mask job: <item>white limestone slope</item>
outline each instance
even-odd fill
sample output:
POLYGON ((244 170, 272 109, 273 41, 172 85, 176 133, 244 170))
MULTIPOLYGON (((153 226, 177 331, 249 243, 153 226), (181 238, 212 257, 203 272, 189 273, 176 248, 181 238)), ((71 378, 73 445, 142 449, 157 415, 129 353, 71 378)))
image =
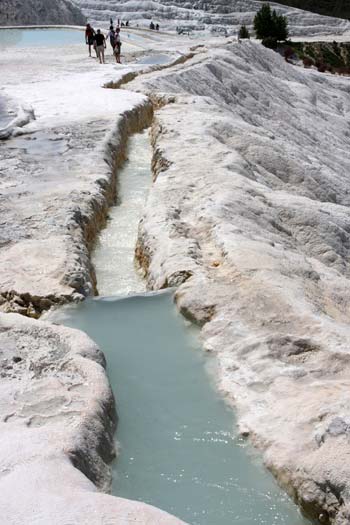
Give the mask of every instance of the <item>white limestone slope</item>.
POLYGON ((204 51, 185 65, 135 80, 130 87, 169 101, 157 114, 153 130, 155 181, 140 228, 137 252, 152 289, 179 285, 175 298, 182 313, 202 325, 203 344, 207 350, 216 353, 219 361, 219 388, 237 408, 241 433, 249 435, 263 451, 266 463, 304 509, 325 523, 348 524, 350 519, 350 422, 349 381, 350 367, 349 288, 350 222, 349 215, 350 193, 350 80, 290 66, 278 55, 257 44, 247 42, 204 51))
MULTIPOLYGON (((112 63, 101 66, 88 56, 82 32, 82 45, 50 49, 20 48, 9 51, 2 59, 2 69, 4 73, 3 94, 20 105, 31 106, 31 113, 16 117, 0 134, 0 145, 0 195, 2 221, 0 251, 0 309, 37 316, 53 304, 79 299, 95 291, 94 271, 89 259, 89 251, 97 233, 104 223, 108 206, 115 196, 115 184, 116 170, 124 158, 128 134, 149 125, 153 110, 148 100, 142 95, 102 88, 104 81, 120 78, 112 63), (25 119, 28 114, 36 120, 25 119)), ((110 49, 108 59, 112 59, 110 49)))
MULTIPOLYGON (((160 24, 163 29, 173 29, 177 26, 191 26, 195 28, 202 28, 225 27, 230 31, 236 32, 243 23, 251 28, 255 14, 261 7, 261 3, 257 0, 224 0, 209 2, 204 1, 190 2, 186 0, 100 0, 75 0, 75 4, 78 5, 92 23, 104 27, 108 25, 111 17, 115 20, 119 18, 125 21, 130 19, 132 27, 138 24, 142 27, 147 27, 152 19, 160 24)), ((291 35, 296 35, 305 37, 329 35, 341 35, 346 34, 350 37, 350 23, 346 20, 328 17, 278 4, 272 3, 273 8, 288 17, 291 35)))

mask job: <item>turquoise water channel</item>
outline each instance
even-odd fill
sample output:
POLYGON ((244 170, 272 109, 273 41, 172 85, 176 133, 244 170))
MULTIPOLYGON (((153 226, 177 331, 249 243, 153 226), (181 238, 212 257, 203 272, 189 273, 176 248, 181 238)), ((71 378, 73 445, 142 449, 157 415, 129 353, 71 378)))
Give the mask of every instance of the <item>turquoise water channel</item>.
POLYGON ((128 162, 119 174, 118 197, 117 205, 111 211, 107 227, 102 233, 93 256, 100 293, 111 297, 89 299, 80 304, 63 308, 51 314, 50 319, 84 331, 91 336, 105 353, 109 378, 116 398, 119 420, 116 438, 119 449, 118 459, 113 466, 113 495, 144 501, 168 511, 192 525, 306 525, 311 523, 301 516, 296 506, 277 485, 272 477, 259 462, 251 447, 235 433, 234 414, 215 390, 213 378, 216 360, 200 349, 197 331, 178 314, 173 302, 172 292, 157 294, 134 294, 146 290, 135 270, 133 257, 139 221, 151 182, 151 154, 147 132, 131 137, 128 162))
POLYGON ((36 29, 0 29, 0 48, 18 47, 53 46, 59 46, 76 44, 80 43, 84 45, 85 41, 84 33, 82 31, 71 29, 47 29, 40 28, 36 29))
POLYGON ((82 329, 96 341, 106 355, 110 381, 116 397, 119 420, 116 438, 120 445, 120 455, 113 468, 113 493, 118 496, 147 502, 170 512, 193 525, 305 525, 310 522, 303 518, 294 504, 276 484, 272 477, 260 464, 246 443, 235 434, 233 414, 215 390, 208 370, 216 364, 200 349, 195 332, 187 326, 174 307, 171 293, 157 295, 135 296, 123 299, 105 298, 90 300, 61 311, 60 322, 72 327, 82 329))

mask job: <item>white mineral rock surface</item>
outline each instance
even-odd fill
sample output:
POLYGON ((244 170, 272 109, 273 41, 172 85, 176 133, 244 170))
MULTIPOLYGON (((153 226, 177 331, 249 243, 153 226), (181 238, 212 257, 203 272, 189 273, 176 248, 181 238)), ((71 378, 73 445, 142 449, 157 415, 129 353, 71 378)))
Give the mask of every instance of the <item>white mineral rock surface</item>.
MULTIPOLYGON (((137 30, 123 48, 127 58, 163 51, 182 60, 181 64, 142 74, 143 65, 115 66, 109 53, 108 64, 102 67, 76 46, 48 49, 13 49, 1 55, 2 95, 14 105, 32 107, 36 119, 21 127, 23 134, 0 142, 1 200, 0 291, 2 310, 36 316, 53 304, 80 298, 94 290, 94 273, 89 260, 89 249, 105 217, 107 206, 113 199, 113 175, 124 154, 126 134, 151 123, 152 111, 147 95, 157 104, 153 133, 155 179, 140 229, 138 255, 147 272, 148 284, 154 289, 178 284, 177 301, 181 312, 202 324, 203 346, 219 356, 219 387, 237 408, 241 431, 249 435, 264 452, 267 464, 306 510, 340 525, 350 523, 350 480, 349 327, 349 207, 350 80, 289 65, 280 56, 255 43, 234 44, 221 38, 198 40, 163 34, 143 36, 137 30), (123 74, 135 79, 122 90, 101 88, 106 83, 117 86, 123 74)), ((127 502, 92 492, 108 485, 107 457, 101 457, 98 440, 111 434, 110 395, 100 352, 83 334, 9 313, 1 315, 2 362, 3 436, 0 453, 2 471, 0 509, 6 524, 35 523, 101 523, 100 514, 118 512, 118 524, 140 523, 177 523, 176 519, 138 503, 127 502), (35 488, 36 501, 27 487, 35 488)), ((112 455, 108 442, 104 449, 112 455)))
MULTIPOLYGON (((70 55, 64 47, 53 49, 13 49, 2 57, 2 69, 5 73, 4 95, 17 101, 18 105, 26 104, 33 108, 35 120, 20 129, 23 135, 7 141, 0 141, 1 200, 0 299, 3 311, 14 311, 35 315, 55 302, 70 300, 72 296, 90 294, 94 287, 94 275, 88 257, 88 246, 104 220, 107 199, 111 204, 113 193, 111 167, 120 162, 125 153, 125 143, 128 132, 149 124, 152 112, 149 102, 143 95, 102 88, 104 81, 119 77, 111 64, 101 66, 81 52, 78 46, 73 46, 70 55), (52 53, 62 53, 59 59, 52 60, 52 53), (40 60, 34 60, 36 53, 40 53, 40 60)), ((11 135, 10 130, 18 130, 19 116, 0 133, 5 138, 11 135)))
POLYGON ((202 334, 205 349, 217 353, 220 366, 218 387, 237 408, 240 429, 265 451, 265 462, 307 511, 342 524, 349 523, 350 474, 348 459, 350 454, 349 351, 350 340, 349 317, 349 260, 350 80, 290 66, 277 54, 253 42, 208 49, 177 68, 138 78, 129 87, 154 94, 160 93, 171 102, 157 112, 153 128, 155 181, 140 229, 138 255, 148 274, 151 288, 180 285, 176 295, 178 306, 185 315, 203 325, 202 334))
MULTIPOLYGON (((118 18, 123 21, 129 20, 133 26, 148 27, 151 20, 160 23, 162 28, 173 29, 177 26, 184 26, 196 29, 202 28, 215 29, 223 27, 232 32, 238 32, 240 25, 245 24, 251 28, 255 14, 261 7, 261 2, 257 0, 215 0, 211 1, 201 0, 193 2, 186 0, 163 0, 159 1, 147 0, 75 0, 75 4, 79 6, 83 12, 93 24, 106 26, 110 18, 114 20, 118 18)), ((288 16, 291 34, 307 37, 314 35, 341 35, 345 33, 350 34, 350 25, 348 21, 331 17, 326 17, 313 13, 274 3, 270 4, 279 12, 288 16)))

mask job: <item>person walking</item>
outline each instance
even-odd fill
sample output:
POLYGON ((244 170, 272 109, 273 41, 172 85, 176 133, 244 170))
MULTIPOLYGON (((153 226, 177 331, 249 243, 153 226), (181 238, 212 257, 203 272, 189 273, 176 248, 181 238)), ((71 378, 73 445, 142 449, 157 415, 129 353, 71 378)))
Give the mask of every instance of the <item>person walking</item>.
POLYGON ((99 58, 100 64, 105 63, 104 56, 104 51, 106 48, 106 43, 105 36, 102 34, 100 29, 98 29, 96 35, 96 45, 97 57, 99 58))
POLYGON ((91 57, 91 46, 93 46, 94 42, 94 38, 95 32, 93 28, 92 28, 90 24, 88 24, 86 25, 85 36, 86 44, 88 45, 89 53, 89 57, 91 57))
POLYGON ((114 30, 113 26, 111 26, 109 32, 107 36, 107 39, 109 39, 111 47, 112 47, 112 52, 113 52, 115 47, 116 41, 116 34, 114 30))
POLYGON ((115 32, 115 42, 114 53, 116 60, 117 63, 121 64, 121 43, 120 30, 118 27, 115 32))

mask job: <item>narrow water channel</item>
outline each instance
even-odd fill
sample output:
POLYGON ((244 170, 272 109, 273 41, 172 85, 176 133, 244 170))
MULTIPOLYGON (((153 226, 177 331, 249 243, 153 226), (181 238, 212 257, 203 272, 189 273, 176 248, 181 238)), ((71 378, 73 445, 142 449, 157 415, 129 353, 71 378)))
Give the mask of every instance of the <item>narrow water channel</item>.
POLYGON ((130 293, 144 292, 146 288, 145 282, 135 268, 134 253, 137 237, 138 225, 149 188, 151 184, 151 149, 147 130, 142 133, 136 134, 130 138, 128 150, 128 159, 118 176, 117 205, 111 208, 106 228, 102 231, 92 256, 92 261, 95 267, 99 296, 110 295, 126 296, 130 293))
POLYGON ((136 296, 118 300, 114 298, 89 300, 65 310, 65 316, 59 320, 66 325, 84 330, 95 340, 105 353, 108 365, 108 374, 116 397, 119 419, 117 435, 121 453, 113 469, 113 495, 147 502, 170 512, 192 525, 305 525, 309 522, 301 517, 296 507, 277 486, 272 477, 259 463, 245 443, 235 435, 232 410, 228 408, 212 386, 206 368, 214 363, 198 348, 195 336, 176 312, 170 293, 155 295, 136 296))
MULTIPOLYGON (((192 525, 305 525, 311 523, 301 516, 297 508, 258 461, 251 448, 235 434, 235 425, 232 411, 217 394, 211 379, 215 361, 200 350, 195 328, 189 326, 177 312, 172 299, 172 292, 158 294, 141 294, 122 298, 110 297, 90 299, 78 305, 72 305, 57 312, 50 318, 72 327, 82 329, 94 339, 106 355, 110 381, 116 397, 119 420, 117 435, 119 456, 113 467, 113 495, 147 502, 170 512, 192 525)), ((119 215, 124 204, 115 210, 94 257, 95 264, 105 265, 104 257, 113 257, 106 264, 114 267, 115 275, 109 272, 102 289, 107 295, 109 282, 113 293, 119 293, 120 268, 125 272, 133 272, 131 252, 128 265, 112 264, 121 254, 114 254, 115 233, 121 224, 132 223, 119 215), (110 242, 111 255, 99 253, 110 242)), ((145 150, 129 154, 129 163, 120 177, 120 197, 123 204, 123 194, 131 203, 140 198, 137 177, 143 178, 149 170, 148 146, 145 135, 133 138, 132 148, 136 143, 145 150)), ((128 293, 133 289, 131 276, 127 285, 121 284, 121 288, 128 293)), ((137 205, 132 212, 140 216, 141 206, 137 205)), ((130 209, 125 209, 123 213, 130 219, 130 209)), ((123 250, 127 241, 121 241, 123 250)))

